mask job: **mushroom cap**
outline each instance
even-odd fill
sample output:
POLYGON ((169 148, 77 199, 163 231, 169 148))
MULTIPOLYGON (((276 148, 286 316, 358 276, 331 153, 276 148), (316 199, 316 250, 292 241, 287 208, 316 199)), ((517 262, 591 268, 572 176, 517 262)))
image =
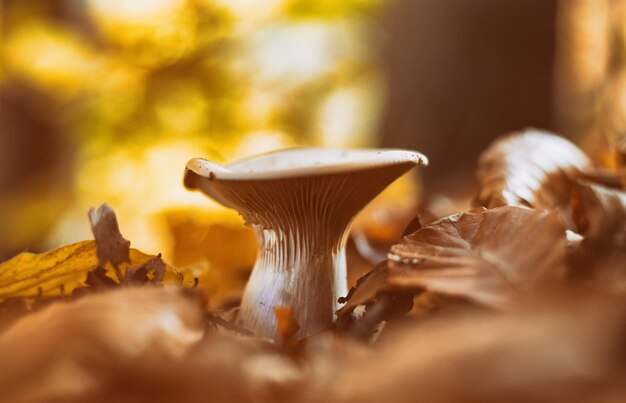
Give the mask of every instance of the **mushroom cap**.
MULTIPOLYGON (((187 164, 186 169, 201 177, 220 180, 266 180, 313 176, 388 167, 392 165, 424 166, 428 165, 427 157, 418 152, 408 150, 390 149, 344 149, 322 148, 291 148, 258 155, 244 159, 222 166, 201 158, 193 158, 187 164)), ((186 181, 187 186, 192 185, 186 181)))
MULTIPOLYGON (((185 186, 190 189, 199 189, 211 198, 228 207, 238 210, 247 221, 250 217, 246 213, 250 208, 258 212, 262 209, 261 204, 271 204, 274 210, 278 206, 273 202, 277 197, 286 198, 302 198, 303 194, 330 188, 336 188, 331 194, 346 192, 336 187, 348 180, 354 188, 350 193, 351 200, 345 201, 358 210, 400 175, 415 166, 427 165, 428 161, 424 155, 415 151, 392 149, 344 149, 322 148, 291 148, 257 155, 222 166, 213 162, 200 158, 193 158, 187 164, 184 179, 185 186), (238 203, 233 204, 233 198, 239 199, 238 203)), ((308 196, 309 201, 318 196, 308 196)), ((342 199, 335 195, 338 202, 342 199)))

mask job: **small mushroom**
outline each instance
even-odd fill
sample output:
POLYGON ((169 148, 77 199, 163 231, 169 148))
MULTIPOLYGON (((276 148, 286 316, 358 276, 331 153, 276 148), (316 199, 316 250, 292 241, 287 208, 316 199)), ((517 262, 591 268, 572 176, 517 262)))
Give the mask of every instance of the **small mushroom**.
POLYGON ((415 166, 428 164, 427 157, 414 151, 381 149, 365 150, 310 148, 294 148, 260 155, 222 166, 200 158, 189 160, 186 169, 184 183, 189 189, 198 189, 217 201, 238 211, 255 232, 259 243, 259 256, 243 295, 238 321, 258 335, 273 338, 277 337, 274 307, 291 308, 300 327, 296 337, 303 337, 331 326, 338 308, 338 298, 347 294, 345 246, 349 226, 356 213, 397 178, 415 166))

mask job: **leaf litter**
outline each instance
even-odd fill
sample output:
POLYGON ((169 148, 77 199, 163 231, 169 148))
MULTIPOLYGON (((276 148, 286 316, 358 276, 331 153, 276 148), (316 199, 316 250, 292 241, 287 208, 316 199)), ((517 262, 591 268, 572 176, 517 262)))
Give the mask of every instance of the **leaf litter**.
POLYGON ((599 170, 576 146, 555 135, 534 130, 503 136, 488 148, 479 161, 477 207, 424 224, 418 217, 406 229, 403 239, 388 250, 388 259, 368 271, 342 299, 336 326, 304 339, 293 338, 298 325, 289 306, 275 309, 281 340, 277 343, 257 337, 236 323, 237 308, 207 311, 206 297, 194 282, 156 256, 133 249, 120 232, 114 212, 107 204, 88 212, 95 240, 80 242, 40 254, 26 252, 0 264, 0 354, 0 391, 8 401, 251 401, 349 402, 354 401, 541 401, 622 400, 626 397, 626 355, 623 347, 626 325, 626 246, 626 200, 619 167, 614 171, 599 170))

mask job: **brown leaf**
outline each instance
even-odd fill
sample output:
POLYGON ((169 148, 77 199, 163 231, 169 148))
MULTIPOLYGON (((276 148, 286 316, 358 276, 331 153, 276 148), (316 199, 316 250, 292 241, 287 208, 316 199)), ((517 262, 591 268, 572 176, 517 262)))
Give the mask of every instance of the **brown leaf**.
POLYGON ((89 272, 85 281, 85 285, 88 287, 76 289, 72 295, 79 295, 84 292, 87 293, 91 291, 102 290, 112 287, 116 287, 120 284, 107 275, 107 270, 102 267, 103 266, 99 266, 89 272))
POLYGON ((551 301, 542 301, 505 314, 484 313, 445 318, 402 328, 388 334, 371 350, 360 356, 350 356, 343 363, 335 363, 336 372, 327 396, 316 396, 311 400, 339 402, 419 402, 492 402, 511 401, 520 402, 623 401, 626 396, 626 385, 624 378, 625 358, 623 344, 626 321, 626 301, 622 298, 587 297, 559 295, 551 301))
POLYGON ((225 335, 232 335, 254 337, 254 333, 236 323, 236 316, 238 311, 238 307, 233 309, 210 312, 205 312, 205 322, 207 330, 213 333, 225 335))
POLYGON ((200 300, 181 289, 143 287, 139 288, 123 288, 66 302, 59 302, 21 319, 0 336, 0 354, 3 362, 0 366, 0 388, 4 401, 40 401, 76 399, 76 396, 102 391, 105 379, 118 371, 124 371, 124 366, 152 357, 170 361, 182 356, 202 338, 204 326, 200 300))
POLYGON ((161 284, 163 280, 166 270, 166 266, 162 259, 160 254, 152 258, 140 265, 135 267, 131 267, 126 270, 124 277, 124 282, 130 284, 143 284, 148 283, 161 284))
MULTIPOLYGON (((192 285, 194 281, 183 281, 183 275, 179 271, 168 264, 162 259, 161 254, 155 255, 148 254, 136 249, 131 248, 129 252, 130 260, 130 264, 123 264, 119 267, 126 279, 126 272, 132 268, 136 268, 140 269, 141 273, 146 275, 142 279, 143 283, 179 285, 179 284, 192 285)), ((141 277, 135 277, 136 280, 141 277)))
POLYGON ((618 172, 621 177, 622 189, 626 189, 626 137, 622 136, 621 140, 616 146, 616 162, 618 172))
MULTIPOLYGON (((374 342, 381 332, 386 322, 391 321, 408 313, 413 308, 414 302, 414 292, 405 290, 382 291, 375 289, 370 295, 363 298, 365 294, 361 294, 361 303, 357 310, 353 307, 343 308, 339 311, 338 315, 336 328, 339 333, 356 340, 374 342)), ((349 302, 354 291, 357 290, 364 280, 363 278, 356 286, 352 288, 347 298, 349 302)))
POLYGON ((379 267, 364 278, 352 292, 343 310, 350 311, 358 305, 366 303, 384 291, 420 290, 424 289, 452 296, 459 296, 489 307, 502 308, 507 306, 518 298, 561 281, 566 273, 566 239, 563 227, 556 212, 551 212, 506 206, 488 210, 481 208, 450 216, 424 227, 412 234, 405 237, 401 243, 392 247, 388 264, 379 267))
MULTIPOLYGON (((91 208, 88 214, 97 249, 98 262, 101 268, 108 268, 112 267, 119 283, 124 284, 143 284, 148 283, 161 284, 166 277, 176 283, 182 282, 182 276, 162 261, 160 253, 158 256, 148 255, 130 248, 130 241, 124 238, 120 232, 116 214, 108 204, 104 203, 96 210, 91 208)), ((112 283, 104 277, 105 272, 101 270, 92 273, 87 284, 91 286, 105 286, 112 283)))
POLYGON ((130 241, 126 240, 121 234, 115 213, 109 205, 104 203, 97 209, 91 208, 88 214, 92 230, 97 246, 97 253, 99 264, 103 267, 108 261, 116 267, 122 263, 130 263, 130 257, 129 253, 130 245, 130 241))
POLYGON ((592 281, 597 285, 615 290, 626 291, 626 192, 587 182, 580 182, 575 188, 572 194, 573 217, 584 238, 580 244, 575 248, 573 262, 574 272, 577 277, 588 282, 592 281))
POLYGON ((621 248, 626 247, 626 192, 587 182, 580 182, 575 186, 572 197, 573 217, 579 229, 581 234, 585 236, 587 242, 602 243, 609 243, 621 248))
MULTIPOLYGON (((133 288, 123 287, 115 290, 61 303, 25 317, 0 336, 0 352, 2 359, 0 370, 0 386, 3 401, 110 401, 115 402, 160 401, 193 402, 201 401, 240 402, 298 401, 310 380, 310 370, 298 364, 291 356, 282 353, 273 343, 231 332, 226 335, 205 331, 205 317, 201 300, 196 293, 169 287, 149 287, 133 288)), ((229 326, 221 321, 220 326, 229 326)))
POLYGON ((580 177, 579 181, 585 181, 616 189, 624 189, 621 177, 619 173, 614 171, 602 168, 594 168, 592 167, 580 172, 580 177))
MULTIPOLYGON (((507 205, 514 206, 548 209, 557 208, 567 209, 571 189, 581 170, 592 164, 585 154, 569 141, 556 135, 534 129, 527 129, 526 131, 509 134, 496 140, 480 156, 477 173, 480 189, 477 198, 478 204, 489 208, 507 205)), ((568 211, 563 211, 565 218, 568 211)))

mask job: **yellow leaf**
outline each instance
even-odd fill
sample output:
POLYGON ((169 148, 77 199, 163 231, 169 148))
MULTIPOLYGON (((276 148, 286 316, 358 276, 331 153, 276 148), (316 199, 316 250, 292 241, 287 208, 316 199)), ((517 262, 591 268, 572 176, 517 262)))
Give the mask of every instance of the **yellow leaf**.
POLYGON ((97 267, 98 263, 95 241, 82 241, 39 254, 24 252, 0 264, 0 300, 8 297, 45 295, 47 296, 60 295, 62 286, 65 293, 70 293, 77 287, 83 285, 87 273, 97 267))
MULTIPOLYGON (((95 241, 82 241, 39 254, 24 252, 0 264, 0 300, 12 297, 26 297, 70 295, 76 288, 84 286, 88 273, 98 267, 98 260, 95 241)), ((135 249, 130 249, 131 264, 124 263, 119 267, 122 274, 131 268, 136 268, 157 257, 147 254, 135 249)), ((163 284, 182 284, 183 276, 165 263, 165 272, 163 278, 163 284)), ((105 266, 107 276, 116 282, 118 281, 115 271, 110 263, 105 266)))

